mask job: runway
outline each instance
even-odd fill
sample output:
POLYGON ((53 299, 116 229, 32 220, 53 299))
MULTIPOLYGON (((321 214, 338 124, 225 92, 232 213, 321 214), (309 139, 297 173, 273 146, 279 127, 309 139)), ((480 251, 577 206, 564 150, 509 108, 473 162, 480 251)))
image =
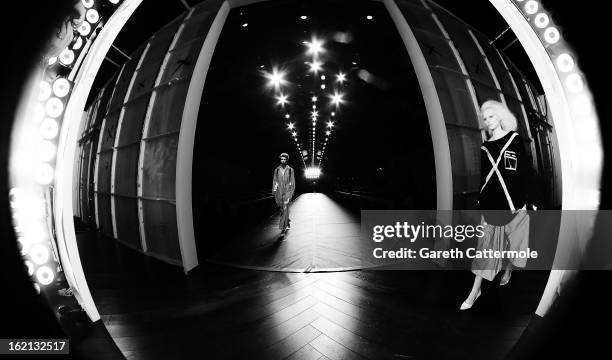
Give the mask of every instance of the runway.
POLYGON ((280 236, 278 212, 256 227, 236 234, 232 234, 228 243, 216 254, 206 260, 214 263, 251 269, 294 272, 314 272, 337 271, 371 268, 375 265, 367 259, 371 256, 367 248, 360 238, 360 220, 358 214, 353 213, 323 193, 305 193, 296 198, 290 205, 291 228, 284 237, 280 236))

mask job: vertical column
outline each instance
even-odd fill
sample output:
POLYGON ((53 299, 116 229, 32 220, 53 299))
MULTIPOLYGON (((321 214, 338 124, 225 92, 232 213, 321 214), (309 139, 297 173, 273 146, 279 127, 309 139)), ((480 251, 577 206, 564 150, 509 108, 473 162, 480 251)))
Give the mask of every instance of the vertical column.
MULTIPOLYGON (((114 140, 113 153, 111 163, 110 195, 111 213, 113 229, 113 237, 118 240, 117 224, 116 213, 115 194, 114 196, 116 178, 117 150, 119 143, 122 125, 125 117, 125 104, 129 98, 136 78, 139 70, 152 44, 149 42, 142 53, 130 80, 130 82, 126 91, 122 102, 114 140)), ((122 76, 118 76, 119 79, 122 76)))
POLYGON ((192 173, 194 142, 200 104, 207 74, 218 39, 231 7, 225 0, 220 7, 207 35, 198 57, 189 85, 182 117, 178 142, 176 170, 176 211, 180 250, 185 273, 189 271, 198 264, 193 222, 192 195, 192 173))
POLYGON ((143 187, 144 165, 144 160, 145 156, 151 116, 157 95, 155 88, 159 86, 171 55, 171 52, 174 48, 185 26, 185 22, 192 16, 195 8, 191 8, 181 24, 177 30, 165 55, 155 80, 153 87, 154 89, 148 102, 143 125, 138 158, 137 185, 138 207, 138 213, 139 229, 141 244, 143 251, 147 253, 147 247, 143 198, 143 187))

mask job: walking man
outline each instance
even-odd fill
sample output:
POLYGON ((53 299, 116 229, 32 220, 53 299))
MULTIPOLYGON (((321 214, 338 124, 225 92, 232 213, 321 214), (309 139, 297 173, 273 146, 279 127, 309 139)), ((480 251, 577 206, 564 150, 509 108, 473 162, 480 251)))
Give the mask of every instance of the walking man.
POLYGON ((289 210, 289 203, 294 193, 295 187, 295 181, 293 168, 290 167, 287 163, 289 159, 289 155, 286 152, 279 155, 280 161, 280 165, 274 170, 273 183, 273 192, 277 206, 280 208, 281 214, 279 224, 279 229, 281 230, 281 234, 284 235, 290 227, 289 210))

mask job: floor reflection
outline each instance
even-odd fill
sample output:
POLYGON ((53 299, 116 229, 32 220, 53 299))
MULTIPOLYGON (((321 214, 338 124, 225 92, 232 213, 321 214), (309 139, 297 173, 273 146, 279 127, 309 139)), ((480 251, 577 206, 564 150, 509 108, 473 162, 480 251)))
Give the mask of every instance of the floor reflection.
POLYGON ((374 265, 364 255, 365 245, 360 242, 360 221, 359 217, 323 193, 305 193, 295 199, 290 206, 291 229, 284 237, 280 237, 280 231, 278 227, 279 217, 278 213, 252 229, 235 235, 221 251, 209 259, 212 262, 257 269, 303 272, 329 271, 367 268, 374 265))

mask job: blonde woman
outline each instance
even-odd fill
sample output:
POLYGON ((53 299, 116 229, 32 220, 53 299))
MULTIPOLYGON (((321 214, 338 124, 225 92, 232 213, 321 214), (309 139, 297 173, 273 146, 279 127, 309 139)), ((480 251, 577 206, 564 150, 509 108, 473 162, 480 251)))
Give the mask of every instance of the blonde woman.
MULTIPOLYGON (((523 141, 517 132, 517 119, 503 103, 490 99, 481 105, 481 124, 490 136, 481 146, 481 176, 478 209, 483 210, 507 210, 507 211, 483 214, 482 221, 485 228, 485 236, 478 241, 478 249, 509 250, 526 250, 528 243, 529 217, 526 213, 527 204, 533 204, 529 191, 534 187, 532 166, 524 148, 523 141)), ((476 276, 470 293, 459 309, 464 310, 470 309, 480 295, 482 279, 492 281, 502 268, 503 259, 475 259, 472 265, 472 271, 476 276)), ((500 285, 505 285, 510 281, 512 266, 525 267, 526 259, 515 259, 508 260, 500 285)))

